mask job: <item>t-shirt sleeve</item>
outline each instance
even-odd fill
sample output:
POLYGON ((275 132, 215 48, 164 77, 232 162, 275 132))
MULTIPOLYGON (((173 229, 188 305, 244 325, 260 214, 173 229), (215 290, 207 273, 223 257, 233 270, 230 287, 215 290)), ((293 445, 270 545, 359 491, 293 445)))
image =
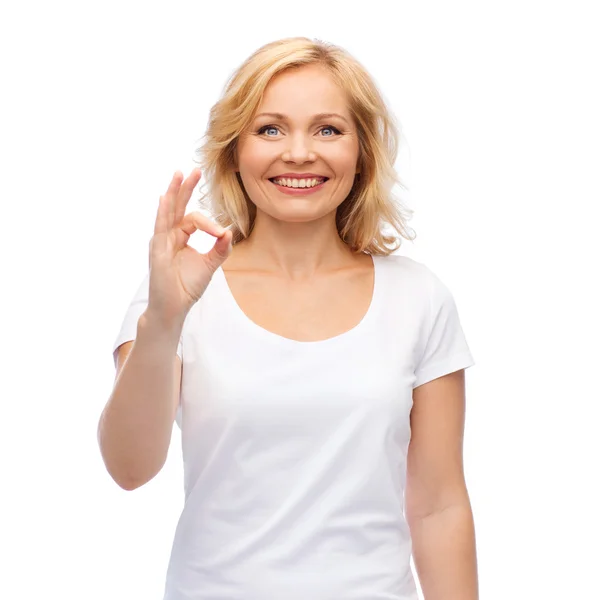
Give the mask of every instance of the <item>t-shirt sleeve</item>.
POLYGON ((449 288, 430 270, 430 296, 429 327, 425 328, 427 336, 422 356, 415 369, 415 375, 414 388, 446 374, 473 366, 475 362, 469 348, 460 320, 454 297, 449 288))
MULTIPOLYGON (((136 339, 138 320, 147 307, 149 290, 149 272, 141 282, 125 313, 119 332, 116 338, 112 349, 113 353, 113 359, 116 367, 117 354, 119 346, 124 343, 136 339)), ((177 349, 177 354, 182 360, 183 338, 181 335, 177 349)))

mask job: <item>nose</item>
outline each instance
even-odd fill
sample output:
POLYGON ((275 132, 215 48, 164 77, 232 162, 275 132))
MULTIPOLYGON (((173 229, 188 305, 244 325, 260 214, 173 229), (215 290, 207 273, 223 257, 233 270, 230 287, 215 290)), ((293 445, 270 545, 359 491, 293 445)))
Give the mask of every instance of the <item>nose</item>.
POLYGON ((282 155, 282 160, 285 162, 289 162, 299 164, 315 161, 317 156, 310 146, 312 145, 305 135, 293 135, 290 138, 282 155))

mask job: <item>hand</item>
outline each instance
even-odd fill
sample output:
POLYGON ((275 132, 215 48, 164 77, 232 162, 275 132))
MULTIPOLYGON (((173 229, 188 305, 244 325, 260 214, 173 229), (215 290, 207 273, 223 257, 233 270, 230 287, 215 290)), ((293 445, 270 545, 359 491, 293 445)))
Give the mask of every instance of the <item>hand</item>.
POLYGON ((186 207, 194 189, 201 177, 201 170, 196 167, 183 182, 182 172, 175 172, 165 195, 160 197, 155 226, 154 233, 149 245, 149 265, 150 271, 148 311, 166 323, 183 321, 191 308, 202 296, 210 282, 215 271, 224 262, 231 252, 232 233, 229 229, 225 230, 199 212, 195 212, 185 215, 186 207), (201 254, 186 244, 190 237, 198 228, 218 238, 214 246, 207 254, 201 254))

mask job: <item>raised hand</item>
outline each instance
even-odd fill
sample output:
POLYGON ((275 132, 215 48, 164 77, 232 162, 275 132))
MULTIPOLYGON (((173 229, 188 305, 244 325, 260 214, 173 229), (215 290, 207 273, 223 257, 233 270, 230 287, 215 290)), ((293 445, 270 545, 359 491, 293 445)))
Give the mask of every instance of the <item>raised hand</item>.
POLYGON ((184 181, 182 172, 175 172, 166 193, 160 197, 155 226, 154 233, 149 245, 149 265, 150 271, 148 311, 164 323, 172 323, 184 320, 190 309, 201 297, 209 284, 216 269, 224 262, 231 252, 232 233, 229 229, 225 230, 199 212, 193 212, 185 215, 186 207, 194 189, 201 177, 201 170, 196 167, 184 181), (213 248, 207 254, 201 254, 186 243, 197 228, 218 238, 213 248))

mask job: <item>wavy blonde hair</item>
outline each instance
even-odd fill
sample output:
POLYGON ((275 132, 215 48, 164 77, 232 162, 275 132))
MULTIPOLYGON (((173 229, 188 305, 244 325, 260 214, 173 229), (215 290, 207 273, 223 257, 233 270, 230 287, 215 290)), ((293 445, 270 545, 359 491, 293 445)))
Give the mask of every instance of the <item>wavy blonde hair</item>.
POLYGON ((390 112, 375 83, 361 64, 342 48, 326 42, 302 37, 291 37, 268 43, 253 53, 229 78, 221 98, 211 109, 204 144, 196 150, 201 155, 200 166, 205 182, 200 203, 221 226, 232 228, 234 245, 247 238, 253 229, 257 208, 248 196, 237 171, 237 140, 253 119, 261 103, 264 91, 273 77, 286 70, 307 65, 322 65, 328 70, 346 95, 350 111, 354 117, 359 139, 359 172, 347 197, 338 207, 336 213, 336 225, 340 238, 356 253, 364 252, 377 255, 388 255, 400 248, 401 242, 397 235, 384 233, 380 228, 387 223, 408 241, 416 238, 408 232, 406 221, 414 212, 405 207, 391 191, 396 183, 407 189, 397 175, 395 167, 399 144, 399 133, 394 115, 390 112))

